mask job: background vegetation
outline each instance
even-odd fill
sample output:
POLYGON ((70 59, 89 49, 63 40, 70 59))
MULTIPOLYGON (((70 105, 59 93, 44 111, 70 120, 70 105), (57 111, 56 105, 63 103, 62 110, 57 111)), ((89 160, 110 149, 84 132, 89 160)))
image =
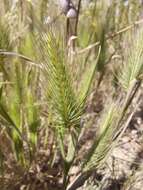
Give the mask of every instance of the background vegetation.
POLYGON ((0 190, 54 190, 59 189, 64 190, 89 189, 102 190, 131 190, 142 189, 143 180, 142 178, 143 150, 142 97, 143 55, 143 20, 142 1, 124 0, 73 1, 65 11, 65 1, 35 0, 0 0, 0 7, 0 129, 0 190))

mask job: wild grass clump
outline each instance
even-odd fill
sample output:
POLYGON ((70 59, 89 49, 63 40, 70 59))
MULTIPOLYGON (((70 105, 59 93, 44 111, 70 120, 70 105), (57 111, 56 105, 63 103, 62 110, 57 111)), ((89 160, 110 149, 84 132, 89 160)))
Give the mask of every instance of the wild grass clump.
POLYGON ((85 6, 83 2, 79 0, 77 3, 73 1, 60 1, 60 7, 55 3, 45 0, 41 0, 38 2, 24 0, 13 3, 10 1, 2 1, 0 4, 3 10, 0 20, 0 132, 0 189, 52 189, 73 190, 83 187, 84 183, 94 174, 98 174, 104 168, 109 157, 125 132, 135 112, 134 101, 137 105, 141 95, 141 89, 143 69, 143 49, 142 45, 143 37, 143 29, 139 26, 141 22, 139 12, 141 13, 139 3, 134 3, 129 1, 127 5, 122 2, 114 2, 100 1, 92 2, 85 6), (87 131, 91 132, 93 128, 91 142, 87 149, 81 142, 86 140, 87 131), (55 15, 48 13, 50 6, 55 10, 55 15), (124 35, 131 36, 133 40, 129 41, 124 39, 124 35), (77 167, 77 170, 72 177, 72 170, 77 167), (86 151, 80 155, 81 150, 84 146, 86 151), (125 44, 127 52, 122 51, 124 44, 125 44), (91 112, 95 117, 91 123, 91 112), (133 31, 135 25, 139 27, 135 30, 137 34, 133 31), (134 13, 130 10, 134 9, 139 10, 134 13), (115 68, 115 58, 118 63, 115 68), (86 122, 86 116, 90 120, 86 122))

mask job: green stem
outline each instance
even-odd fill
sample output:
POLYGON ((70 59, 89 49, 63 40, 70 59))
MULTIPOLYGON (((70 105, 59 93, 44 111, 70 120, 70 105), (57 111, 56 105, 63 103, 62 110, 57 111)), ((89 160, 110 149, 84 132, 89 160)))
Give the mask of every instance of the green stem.
POLYGON ((114 138, 115 140, 120 133, 122 129, 120 129, 121 123, 127 111, 133 100, 139 89, 141 85, 141 80, 137 80, 135 79, 132 83, 132 84, 129 89, 127 93, 126 98, 123 104, 122 111, 121 109, 121 114, 118 120, 117 125, 117 129, 119 129, 117 133, 116 133, 114 138))

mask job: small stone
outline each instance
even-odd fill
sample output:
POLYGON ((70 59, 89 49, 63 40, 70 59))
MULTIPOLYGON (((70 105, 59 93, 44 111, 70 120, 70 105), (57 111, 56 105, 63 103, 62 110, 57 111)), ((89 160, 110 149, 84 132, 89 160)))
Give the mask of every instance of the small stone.
POLYGON ((73 166, 71 170, 70 175, 75 175, 76 177, 76 173, 77 174, 79 170, 78 166, 73 166))
POLYGON ((133 130, 131 131, 132 135, 136 135, 137 134, 137 130, 133 130))
POLYGON ((68 17, 66 18, 76 18, 77 17, 77 13, 76 9, 72 8, 70 8, 69 11, 68 11, 66 16, 68 17))
POLYGON ((130 138, 126 136, 125 135, 122 139, 122 143, 126 143, 130 141, 130 138))
POLYGON ((60 0, 59 2, 62 12, 66 14, 68 12, 69 8, 70 1, 68 0, 60 0))

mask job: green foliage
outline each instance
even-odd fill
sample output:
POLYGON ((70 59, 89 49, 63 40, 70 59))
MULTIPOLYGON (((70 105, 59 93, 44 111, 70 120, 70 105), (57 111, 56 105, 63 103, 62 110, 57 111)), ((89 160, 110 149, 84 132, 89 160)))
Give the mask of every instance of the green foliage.
POLYGON ((111 105, 111 106, 108 110, 107 114, 103 117, 103 121, 101 121, 101 124, 100 124, 98 136, 96 137, 91 149, 87 156, 86 161, 85 159, 84 164, 83 171, 93 170, 94 168, 98 169, 97 168, 101 167, 107 158, 107 156, 112 148, 112 146, 111 146, 113 143, 115 133, 117 129, 114 127, 116 119, 117 121, 117 116, 118 110, 116 106, 115 105, 111 105))
POLYGON ((135 39, 131 40, 130 39, 130 43, 131 47, 126 53, 124 62, 122 67, 123 67, 119 76, 119 80, 121 84, 125 89, 129 89, 129 88, 132 84, 134 80, 137 80, 141 78, 142 77, 143 67, 143 49, 142 45, 143 41, 143 33, 142 29, 138 29, 137 34, 135 34, 131 37, 135 39))
POLYGON ((44 69, 48 84, 47 85, 47 99, 50 104, 54 114, 52 115, 56 118, 54 118, 54 122, 56 126, 67 128, 78 123, 78 116, 80 113, 79 109, 78 111, 78 106, 72 85, 71 78, 70 80, 70 75, 68 72, 68 68, 66 64, 64 58, 65 60, 64 55, 58 46, 58 43, 51 32, 48 33, 50 34, 43 34, 42 38, 38 39, 39 41, 40 49, 42 46, 42 53, 44 61, 43 65, 42 65, 44 69))
POLYGON ((93 61, 93 63, 88 64, 88 66, 85 72, 84 74, 83 72, 82 80, 80 81, 79 94, 79 101, 84 105, 88 95, 89 95, 89 93, 93 79, 94 76, 97 68, 97 64, 99 61, 100 54, 101 50, 101 48, 100 46, 99 51, 97 57, 95 61, 93 61))
MULTIPOLYGON (((62 183, 62 189, 78 189, 78 180, 73 183, 73 187, 68 188, 70 181, 70 169, 79 163, 80 172, 79 176, 83 179, 83 184, 87 178, 90 177, 93 171, 97 172, 105 163, 125 129, 124 125, 129 117, 133 112, 129 109, 140 88, 142 80, 143 60, 143 30, 138 28, 136 36, 131 33, 134 40, 128 45, 125 41, 125 47, 123 41, 123 32, 117 31, 127 24, 134 22, 133 18, 138 18, 140 15, 132 13, 130 9, 140 10, 139 5, 131 1, 126 7, 123 1, 119 2, 111 1, 109 4, 106 0, 91 2, 89 7, 87 6, 80 10, 80 15, 78 25, 78 43, 70 46, 64 42, 70 39, 65 39, 66 27, 65 20, 55 5, 52 1, 42 0, 36 2, 28 1, 19 1, 12 6, 10 0, 5 8, 6 15, 3 15, 0 24, 0 136, 3 129, 11 143, 9 153, 16 164, 11 166, 12 170, 16 165, 29 176, 29 168, 36 169, 42 173, 42 169, 40 168, 39 159, 42 163, 46 156, 47 176, 46 176, 50 183, 62 183), (91 115, 92 110, 90 106, 98 108, 102 98, 102 108, 104 113, 102 117, 100 111, 93 110, 93 115, 97 115, 94 120, 96 128, 91 146, 79 160, 82 137, 86 136, 86 125, 93 122, 88 121, 83 122, 85 118, 91 115), (111 83, 114 76, 114 60, 112 60, 112 52, 116 52, 116 58, 120 57, 123 62, 122 68, 117 65, 117 71, 120 67, 116 89, 121 92, 117 96, 111 83), (56 11, 53 19, 52 9, 48 13, 46 8, 51 5, 56 11), (55 22, 48 23, 44 22, 49 18, 55 22), (42 152, 47 152, 43 157, 38 157, 42 152), (119 90, 119 83, 126 91, 119 90), (105 106, 109 99, 112 104, 109 106, 105 106), (90 93, 94 89, 93 95, 94 97, 90 99, 90 93), (123 48, 127 49, 127 55, 122 50, 123 48), (55 167, 58 174, 54 176, 55 167), (97 71, 101 75, 98 77, 97 71), (114 39, 117 34, 119 36, 114 39)), ((8 163, 9 158, 4 153, 0 143, 0 168, 3 176, 7 172, 3 167, 9 168, 8 163)), ((72 20, 73 25, 78 21, 72 20)), ((134 25, 128 26, 131 29, 134 25)), ((34 189, 31 184, 29 187, 34 189)), ((21 174, 18 180, 22 178, 21 174)))
POLYGON ((11 49, 10 38, 9 34, 9 30, 7 26, 8 25, 5 25, 2 21, 1 19, 0 21, 0 49, 9 50, 11 49))

